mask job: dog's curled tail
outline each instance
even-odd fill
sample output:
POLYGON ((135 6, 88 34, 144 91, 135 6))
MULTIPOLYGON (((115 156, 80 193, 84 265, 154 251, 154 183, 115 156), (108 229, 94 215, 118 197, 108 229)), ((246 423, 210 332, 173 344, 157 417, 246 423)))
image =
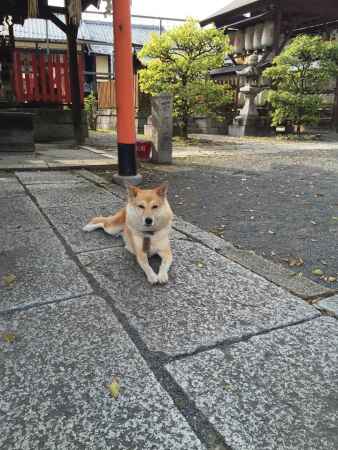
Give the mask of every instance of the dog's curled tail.
POLYGON ((95 217, 87 224, 83 227, 83 231, 90 232, 95 230, 101 228, 107 233, 112 235, 116 235, 122 232, 125 224, 126 218, 126 212, 124 207, 112 216, 104 217, 95 217))

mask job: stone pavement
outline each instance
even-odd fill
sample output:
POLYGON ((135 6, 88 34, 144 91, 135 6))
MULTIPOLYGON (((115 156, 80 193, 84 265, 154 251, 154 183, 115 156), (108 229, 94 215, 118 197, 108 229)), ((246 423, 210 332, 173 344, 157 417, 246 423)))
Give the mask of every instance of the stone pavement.
POLYGON ((117 162, 117 155, 115 147, 108 152, 101 150, 96 150, 89 147, 85 147, 75 148, 72 142, 64 142, 60 143, 46 143, 35 144, 36 149, 35 152, 0 152, 0 170, 30 170, 67 169, 73 169, 86 167, 97 168, 111 168, 116 166, 117 162))
POLYGON ((310 282, 304 287, 316 295, 297 294, 301 286, 281 287, 282 283, 248 270, 226 242, 177 218, 172 237, 174 260, 169 283, 164 286, 149 286, 132 256, 123 249, 122 242, 100 232, 84 233, 81 228, 93 214, 107 214, 123 203, 120 187, 105 189, 101 180, 88 174, 55 171, 51 172, 18 172, 14 175, 0 176, 0 203, 2 223, 0 239, 0 449, 29 449, 202 450, 307 449, 338 450, 338 398, 336 386, 338 373, 338 349, 337 295, 310 282), (116 400, 106 389, 114 377, 119 380, 120 394, 116 400))

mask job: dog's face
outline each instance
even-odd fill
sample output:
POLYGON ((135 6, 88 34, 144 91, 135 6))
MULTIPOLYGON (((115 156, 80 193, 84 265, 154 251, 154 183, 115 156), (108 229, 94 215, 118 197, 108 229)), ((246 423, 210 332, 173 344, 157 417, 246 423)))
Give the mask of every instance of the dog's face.
POLYGON ((163 227, 168 224, 172 217, 171 211, 167 201, 167 193, 168 187, 167 183, 164 183, 153 189, 142 189, 132 186, 128 186, 128 215, 134 228, 143 231, 155 231, 163 227))

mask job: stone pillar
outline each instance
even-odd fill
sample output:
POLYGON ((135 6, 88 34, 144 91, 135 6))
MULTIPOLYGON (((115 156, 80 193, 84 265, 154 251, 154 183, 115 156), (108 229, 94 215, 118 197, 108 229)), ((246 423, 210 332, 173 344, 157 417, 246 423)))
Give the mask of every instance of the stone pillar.
POLYGON ((156 163, 170 164, 172 161, 172 146, 173 124, 172 112, 173 104, 171 95, 163 93, 157 96, 152 97, 151 103, 152 117, 152 140, 153 144, 152 153, 152 161, 156 163))

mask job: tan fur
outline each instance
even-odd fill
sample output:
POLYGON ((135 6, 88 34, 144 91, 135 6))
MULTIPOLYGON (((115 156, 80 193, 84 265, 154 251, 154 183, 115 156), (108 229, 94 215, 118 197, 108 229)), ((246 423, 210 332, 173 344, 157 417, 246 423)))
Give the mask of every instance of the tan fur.
POLYGON ((126 249, 135 255, 140 266, 146 274, 148 280, 151 284, 160 283, 166 283, 168 280, 168 274, 172 261, 172 256, 169 238, 173 215, 172 211, 167 200, 167 185, 164 184, 152 190, 148 189, 146 190, 131 186, 128 189, 128 201, 126 207, 109 217, 94 217, 83 229, 86 231, 91 231, 98 228, 102 228, 106 232, 112 235, 115 235, 121 232, 125 243, 126 249), (149 264, 148 257, 157 253, 162 258, 159 274, 155 273, 149 264), (144 238, 149 230, 155 233, 150 236, 150 245, 145 247, 144 244, 144 238), (145 221, 146 218, 153 220, 152 226, 146 226, 145 221), (143 249, 148 249, 147 254, 143 249))

